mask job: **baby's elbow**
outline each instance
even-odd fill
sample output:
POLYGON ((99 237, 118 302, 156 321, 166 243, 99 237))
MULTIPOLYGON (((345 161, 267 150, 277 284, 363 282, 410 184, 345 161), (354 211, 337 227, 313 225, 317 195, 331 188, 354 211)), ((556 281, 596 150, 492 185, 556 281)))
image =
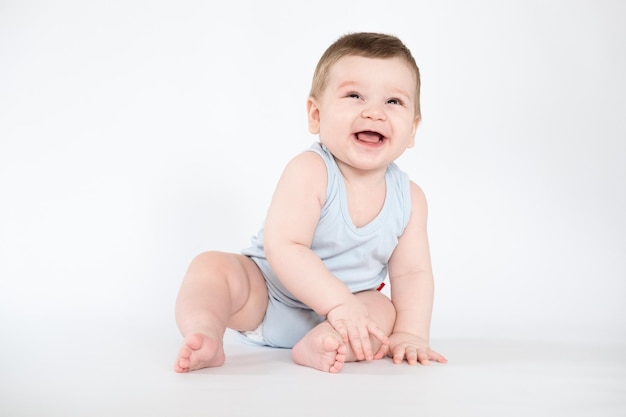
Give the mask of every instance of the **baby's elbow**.
POLYGON ((277 257, 277 253, 279 253, 279 252, 276 247, 276 242, 270 239, 265 238, 263 243, 265 256, 268 261, 271 264, 273 260, 277 257))
POLYGON ((264 241, 266 258, 270 266, 276 271, 282 270, 287 265, 292 264, 296 260, 301 258, 303 249, 306 249, 305 246, 299 243, 285 239, 275 239, 266 237, 264 241))
POLYGON ((284 259, 287 250, 285 241, 277 236, 273 236, 272 234, 266 234, 264 237, 264 248, 265 256, 269 263, 273 267, 280 259, 284 259))

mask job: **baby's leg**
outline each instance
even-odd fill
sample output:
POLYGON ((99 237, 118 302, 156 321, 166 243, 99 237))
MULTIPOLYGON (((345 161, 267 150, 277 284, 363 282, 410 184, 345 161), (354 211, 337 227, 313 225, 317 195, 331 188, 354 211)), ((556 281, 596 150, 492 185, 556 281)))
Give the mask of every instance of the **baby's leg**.
MULTIPOLYGON (((356 356, 349 345, 344 343, 340 335, 326 320, 318 325, 304 336, 294 347, 292 351, 292 358, 298 364, 329 372, 339 372, 343 367, 344 363, 357 361, 356 356)), ((385 334, 390 335, 395 321, 395 309, 389 298, 377 291, 373 290, 355 294, 367 306, 369 315, 374 319, 385 334)), ((382 344, 376 337, 371 338, 373 352, 378 352, 382 344)), ((385 354, 378 354, 374 359, 381 359, 385 354)))
POLYGON ((174 367, 176 372, 184 372, 209 367, 220 366, 224 363, 223 336, 227 326, 237 330, 252 330, 261 323, 267 304, 267 290, 263 277, 255 263, 245 256, 218 252, 207 252, 200 255, 193 260, 181 285, 176 303, 176 321, 184 340, 174 367))

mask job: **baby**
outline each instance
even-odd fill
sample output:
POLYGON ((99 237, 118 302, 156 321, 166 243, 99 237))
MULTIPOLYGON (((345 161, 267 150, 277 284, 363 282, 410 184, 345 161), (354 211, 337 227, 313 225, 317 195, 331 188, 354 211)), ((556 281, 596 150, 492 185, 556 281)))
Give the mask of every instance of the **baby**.
POLYGON ((175 371, 182 372, 223 365, 225 358, 222 338, 227 328, 234 329, 256 344, 292 349, 293 362, 327 372, 340 372, 346 362, 380 359, 389 355, 394 363, 427 364, 431 361, 445 363, 447 359, 430 348, 429 339, 434 287, 427 232, 427 203, 423 191, 393 162, 407 149, 412 147, 420 118, 420 72, 410 51, 397 37, 378 33, 351 33, 341 37, 326 50, 316 67, 307 104, 308 129, 320 139, 288 162, 278 182, 264 223, 250 246, 239 254, 210 251, 200 254, 191 263, 181 286, 176 303, 176 322, 185 339, 175 363, 175 371), (378 291, 389 277, 391 299, 378 291))

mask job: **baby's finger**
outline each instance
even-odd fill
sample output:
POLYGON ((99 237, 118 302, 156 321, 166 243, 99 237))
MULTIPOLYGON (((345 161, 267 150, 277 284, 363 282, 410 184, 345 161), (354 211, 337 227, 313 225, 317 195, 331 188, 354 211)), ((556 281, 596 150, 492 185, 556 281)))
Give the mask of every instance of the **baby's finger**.
POLYGON ((404 359, 405 355, 405 348, 400 346, 398 347, 397 347, 392 351, 390 356, 392 356, 393 363, 398 364, 402 363, 404 359))
POLYGON ((389 344, 389 338, 374 322, 370 322, 367 327, 369 334, 373 336, 385 345, 389 344))
POLYGON ((369 336, 366 331, 364 336, 361 332, 354 328, 350 333, 349 338, 350 344, 355 355, 357 360, 361 360, 365 359, 370 355, 371 357, 371 346, 369 342, 369 336))
POLYGON ((381 344, 380 348, 374 356, 374 359, 381 359, 387 355, 389 351, 389 344, 381 344))
POLYGON ((430 357, 429 353, 427 349, 418 349, 417 352, 417 360, 423 365, 429 365, 430 361, 430 357))
POLYGON ((409 365, 415 365, 418 363, 419 359, 419 354, 417 350, 413 347, 410 346, 405 349, 405 356, 407 361, 409 365))
POLYGON ((346 325, 340 322, 332 322, 331 325, 339 334, 344 342, 349 342, 349 335, 348 330, 346 325))
POLYGON ((439 363, 446 363, 448 362, 446 358, 442 355, 436 352, 431 350, 430 353, 430 359, 439 363))
POLYGON ((364 355, 364 359, 369 361, 374 359, 374 354, 371 342, 370 333, 366 330, 368 329, 363 329, 365 330, 361 335, 361 341, 363 348, 364 355))

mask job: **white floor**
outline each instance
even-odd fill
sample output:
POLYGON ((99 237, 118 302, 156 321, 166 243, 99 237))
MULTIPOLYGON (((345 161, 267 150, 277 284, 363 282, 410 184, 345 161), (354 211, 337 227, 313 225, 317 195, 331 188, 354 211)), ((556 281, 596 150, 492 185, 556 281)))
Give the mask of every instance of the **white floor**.
POLYGON ((0 364, 0 415, 8 417, 29 416, 152 416, 357 416, 529 416, 626 416, 626 345, 579 345, 507 340, 434 340, 432 345, 449 358, 449 364, 411 367, 394 365, 389 360, 349 364, 341 374, 327 374, 295 365, 290 361, 290 351, 250 346, 242 343, 234 333, 226 333, 227 361, 224 367, 180 375, 172 371, 173 361, 181 339, 174 326, 163 325, 148 327, 142 324, 120 323, 111 320, 90 319, 79 322, 37 318, 12 325, 3 324, 0 364))

